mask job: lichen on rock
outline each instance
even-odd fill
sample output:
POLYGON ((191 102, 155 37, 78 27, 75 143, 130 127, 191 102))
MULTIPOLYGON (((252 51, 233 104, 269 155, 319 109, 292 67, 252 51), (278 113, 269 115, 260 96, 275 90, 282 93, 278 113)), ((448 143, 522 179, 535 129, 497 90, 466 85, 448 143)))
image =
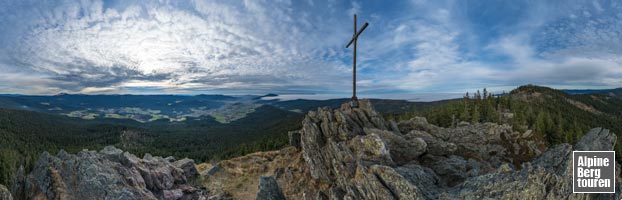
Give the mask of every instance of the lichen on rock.
POLYGON ((199 189, 187 181, 198 177, 193 160, 183 159, 174 163, 160 157, 145 156, 145 159, 140 159, 133 155, 109 145, 99 152, 84 150, 74 155, 61 150, 58 155, 53 156, 46 152, 42 154, 33 171, 16 184, 24 184, 23 191, 17 191, 27 199, 206 199, 209 194, 206 190, 199 189))

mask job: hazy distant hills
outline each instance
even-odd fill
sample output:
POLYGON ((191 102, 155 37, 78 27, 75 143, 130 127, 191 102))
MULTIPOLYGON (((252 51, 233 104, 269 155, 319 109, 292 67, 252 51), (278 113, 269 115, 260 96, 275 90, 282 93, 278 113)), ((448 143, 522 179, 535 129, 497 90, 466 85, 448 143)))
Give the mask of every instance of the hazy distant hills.
POLYGON ((613 89, 574 89, 562 90, 565 91, 566 93, 573 94, 604 94, 614 96, 622 97, 622 88, 617 88, 613 89))
MULTIPOLYGON (((182 121, 189 117, 197 117, 210 115, 224 122, 240 116, 223 116, 219 114, 229 110, 215 110, 218 108, 224 108, 230 105, 244 100, 245 99, 219 95, 201 95, 191 96, 169 95, 76 95, 62 94, 51 96, 0 96, 0 102, 3 102, 2 107, 6 108, 39 111, 58 114, 86 119, 101 119, 105 118, 126 119, 132 119, 141 122, 147 122, 162 119, 166 119, 170 121, 182 121)), ((257 106, 247 105, 241 113, 246 113, 257 106)), ((236 112, 230 112, 234 114, 239 114, 236 112)))
MULTIPOLYGON (((253 96, 197 95, 193 96, 175 95, 92 95, 70 94, 61 94, 52 96, 1 95, 0 96, 0 107, 5 108, 43 112, 90 120, 128 119, 143 123, 159 121, 179 122, 194 118, 210 117, 221 123, 228 123, 243 118, 263 105, 272 106, 290 112, 302 113, 325 106, 335 108, 350 99, 312 100, 291 100, 287 101, 271 100, 263 100, 262 97, 274 97, 279 95, 271 94, 260 96, 253 96)), ((438 103, 417 103, 400 100, 383 100, 376 99, 371 100, 380 112, 397 113, 414 108, 424 108, 428 105, 434 105, 438 103)))
MULTIPOLYGON (((322 100, 310 100, 302 99, 281 101, 277 99, 265 100, 264 97, 278 97, 278 94, 236 96, 216 95, 102 95, 64 94, 49 96, 33 96, 10 94, 0 95, 0 108, 24 110, 43 112, 90 120, 117 121, 132 120, 142 123, 158 121, 179 122, 190 119, 211 118, 220 123, 228 123, 243 118, 262 106, 272 106, 288 112, 303 113, 325 106, 336 108, 344 102, 348 102, 349 98, 322 100)), ((419 111, 455 100, 445 100, 429 102, 412 102, 400 100, 370 99, 377 110, 385 114, 400 114, 406 112, 419 111)), ((560 90, 571 95, 580 95, 597 94, 606 97, 622 98, 622 88, 597 90, 590 89, 584 90, 560 90)))

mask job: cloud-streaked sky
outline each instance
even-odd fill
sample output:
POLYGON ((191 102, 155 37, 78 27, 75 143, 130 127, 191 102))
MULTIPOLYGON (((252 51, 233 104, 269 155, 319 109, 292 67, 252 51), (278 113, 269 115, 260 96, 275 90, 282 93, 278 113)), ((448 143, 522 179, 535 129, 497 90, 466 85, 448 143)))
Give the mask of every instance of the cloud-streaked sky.
POLYGON ((341 1, 337 0, 273 1, 250 0, 244 1, 109 1, 87 0, 78 1, 0 0, 0 93, 40 94, 71 93, 172 93, 182 94, 219 93, 229 94, 304 93, 350 94, 352 50, 343 48, 352 34, 352 13, 358 13, 359 26, 366 21, 371 24, 360 37, 358 44, 358 91, 369 94, 432 93, 460 92, 486 87, 496 90, 508 90, 523 84, 536 84, 562 88, 605 88, 622 87, 622 1, 575 1, 571 0, 549 1, 530 0, 524 1, 439 0, 387 1, 341 1))

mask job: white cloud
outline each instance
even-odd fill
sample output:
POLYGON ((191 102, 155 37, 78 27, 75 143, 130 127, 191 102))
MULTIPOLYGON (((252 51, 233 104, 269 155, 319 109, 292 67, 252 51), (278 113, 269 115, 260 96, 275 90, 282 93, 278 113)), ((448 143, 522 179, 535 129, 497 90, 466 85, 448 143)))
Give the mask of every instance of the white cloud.
POLYGON ((360 14, 361 12, 361 7, 359 3, 355 1, 351 1, 351 8, 347 11, 350 16, 352 16, 356 14, 360 14))
POLYGON ((15 7, 23 13, 10 13, 20 16, 13 18, 3 18, 2 23, 21 27, 14 30, 1 31, 13 33, 0 38, 3 43, 11 43, 14 48, 2 48, 0 61, 6 65, 20 65, 12 67, 50 75, 52 79, 97 83, 91 86, 85 85, 82 90, 76 87, 77 91, 91 91, 91 87, 105 88, 125 85, 134 81, 140 81, 145 86, 167 88, 176 87, 183 88, 187 85, 204 88, 207 92, 210 88, 235 87, 250 89, 260 84, 300 87, 305 86, 315 89, 323 87, 327 83, 334 83, 347 76, 347 69, 341 63, 322 58, 317 55, 334 46, 329 38, 321 38, 328 33, 335 32, 334 28, 328 25, 320 27, 296 16, 299 12, 293 10, 291 3, 287 1, 273 2, 246 1, 241 4, 230 2, 197 1, 182 5, 153 2, 137 5, 111 7, 100 1, 85 1, 80 5, 62 2, 57 5, 36 5, 32 7, 15 7), (99 84, 97 79, 109 76, 119 77, 99 84), (67 78, 79 75, 81 80, 67 78), (318 34, 308 34, 314 31, 318 34))
POLYGON ((239 93, 296 92, 349 92, 351 80, 351 50, 343 47, 352 34, 352 14, 359 14, 359 24, 369 20, 370 26, 360 38, 358 48, 359 89, 362 93, 411 92, 462 92, 466 89, 486 87, 503 88, 529 83, 562 86, 620 87, 622 78, 622 36, 622 4, 617 2, 549 1, 474 2, 453 0, 397 2, 377 6, 378 2, 354 1, 347 2, 283 1, 140 1, 44 1, 0 1, 0 71, 13 81, 0 80, 0 91, 28 93, 83 92, 87 93, 140 92, 141 88, 157 91, 176 93, 230 92, 239 93))
MULTIPOLYGON (((552 8, 567 6, 562 2, 550 3, 550 2, 530 4, 531 10, 527 11, 529 17, 514 24, 506 24, 496 25, 506 27, 481 27, 473 30, 469 13, 463 10, 469 10, 469 4, 457 4, 453 1, 443 3, 419 1, 414 1, 415 11, 425 12, 424 17, 415 17, 404 19, 381 43, 387 44, 387 49, 398 49, 409 52, 413 55, 410 59, 402 59, 392 65, 397 66, 409 66, 400 70, 402 74, 408 74, 397 79, 382 81, 389 85, 393 85, 404 90, 461 92, 483 87, 504 88, 526 84, 537 84, 570 87, 622 87, 622 60, 618 58, 622 51, 622 26, 619 19, 622 15, 611 15, 612 10, 622 10, 612 5, 607 12, 595 3, 593 7, 603 14, 599 16, 583 17, 579 20, 570 18, 571 14, 578 15, 587 10, 571 8, 561 11, 552 8)), ((500 18, 516 16, 496 16, 500 18)))

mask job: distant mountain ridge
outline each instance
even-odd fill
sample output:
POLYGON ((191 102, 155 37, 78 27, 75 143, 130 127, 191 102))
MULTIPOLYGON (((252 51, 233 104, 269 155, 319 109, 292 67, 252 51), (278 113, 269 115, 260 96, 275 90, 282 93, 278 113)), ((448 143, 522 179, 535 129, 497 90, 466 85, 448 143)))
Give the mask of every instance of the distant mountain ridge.
POLYGON ((228 122, 242 117, 258 106, 244 98, 219 95, 199 95, 193 96, 171 95, 93 95, 71 94, 61 94, 63 95, 45 96, 0 96, 1 107, 7 108, 37 111, 58 114, 86 119, 106 118, 131 119, 141 122, 148 122, 163 119, 167 119, 171 121, 182 121, 189 117, 213 116, 222 122, 228 122), (245 106, 232 106, 233 103, 244 103, 245 106))
POLYGON ((563 91, 570 94, 593 94, 597 93, 602 94, 608 94, 610 93, 619 94, 617 95, 622 94, 622 88, 616 88, 612 89, 565 89, 561 91, 563 91))
MULTIPOLYGON (((26 110, 50 113, 90 120, 121 119, 128 119, 143 123, 151 122, 159 120, 167 120, 171 122, 184 121, 190 118, 198 118, 208 116, 215 118, 218 122, 227 123, 240 119, 253 112, 257 108, 263 105, 270 105, 290 112, 304 113, 315 108, 326 106, 333 108, 337 107, 348 98, 324 100, 306 100, 302 99, 282 101, 278 100, 264 100, 263 97, 274 97, 278 94, 269 94, 261 96, 252 95, 240 96, 212 95, 130 95, 127 94, 107 95, 61 94, 50 96, 36 96, 20 95, 0 96, 0 108, 26 110)), ((411 102, 404 100, 392 100, 372 99, 381 112, 396 113, 409 109, 414 106, 421 109, 439 102, 411 102)))

